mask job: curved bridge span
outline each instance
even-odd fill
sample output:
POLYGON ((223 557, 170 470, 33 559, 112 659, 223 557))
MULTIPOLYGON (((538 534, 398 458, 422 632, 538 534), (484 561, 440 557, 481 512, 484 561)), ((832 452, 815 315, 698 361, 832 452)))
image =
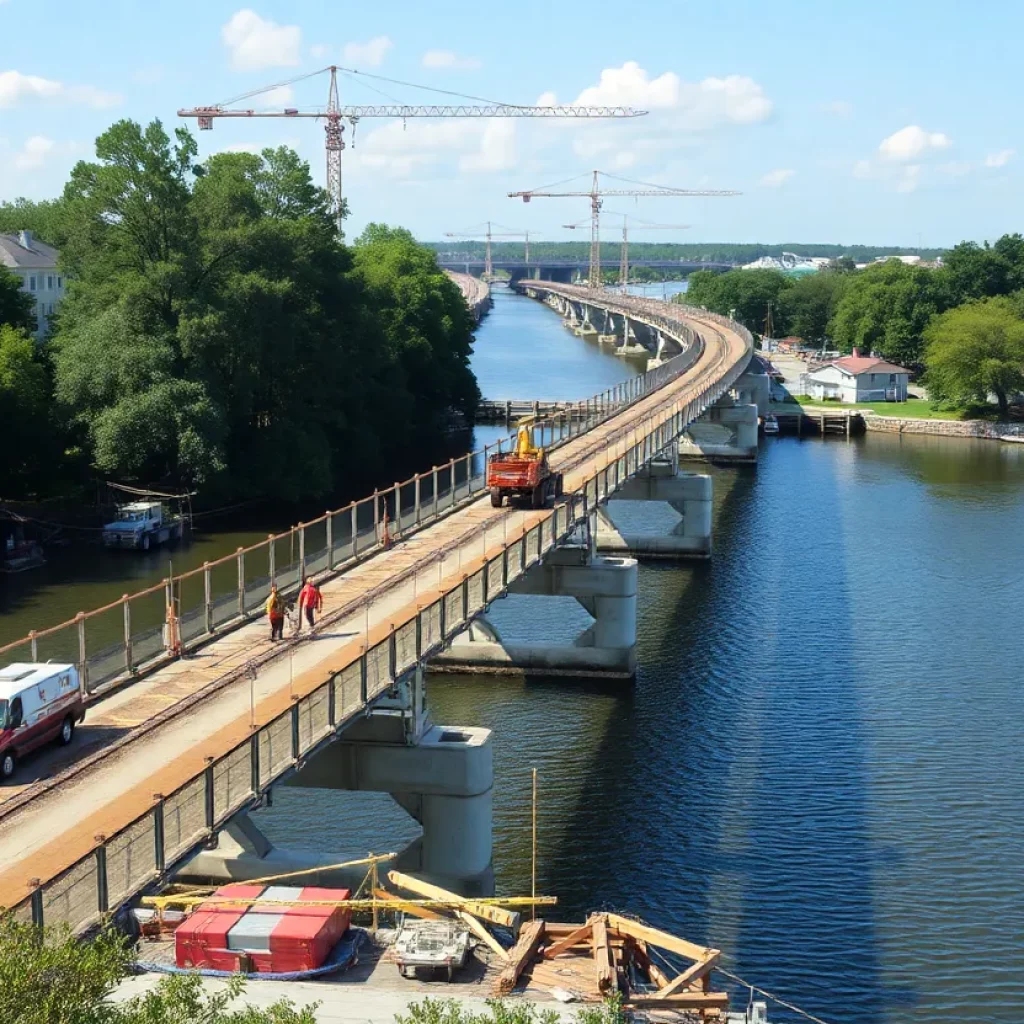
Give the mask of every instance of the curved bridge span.
MULTIPOLYGON (((105 697, 98 690, 85 724, 108 728, 107 739, 84 750, 74 743, 45 776, 25 778, 21 785, 0 790, 0 903, 26 919, 83 929, 147 888, 161 883, 238 816, 259 805, 272 786, 289 780, 418 675, 419 669, 519 579, 594 522, 599 505, 647 467, 734 384, 749 364, 754 344, 747 330, 723 318, 679 305, 533 281, 529 286, 626 313, 680 339, 682 353, 544 423, 553 464, 564 475, 565 497, 549 509, 492 508, 482 479, 487 450, 416 477, 372 499, 373 511, 387 498, 393 543, 383 543, 376 526, 369 545, 361 544, 355 504, 300 528, 300 563, 284 590, 306 570, 321 576, 325 613, 314 631, 273 645, 262 618, 262 600, 247 604, 239 553, 238 618, 225 620, 212 612, 208 574, 205 615, 183 645, 134 667, 126 612, 126 673, 113 678, 105 697), (311 527, 326 521, 326 552, 308 550, 311 527), (340 529, 349 516, 354 530, 347 536, 340 529)), ((28 659, 25 647, 0 649, 0 663, 28 659)), ((68 624, 84 637, 93 612, 68 624)), ((89 676, 88 645, 82 638, 80 671, 89 676)))

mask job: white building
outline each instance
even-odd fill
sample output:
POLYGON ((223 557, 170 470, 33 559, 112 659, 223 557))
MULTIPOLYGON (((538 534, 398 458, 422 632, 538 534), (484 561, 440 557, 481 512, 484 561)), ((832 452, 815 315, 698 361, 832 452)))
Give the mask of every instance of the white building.
POLYGON ((15 234, 0 234, 0 264, 20 278, 22 289, 33 296, 37 325, 36 338, 45 336, 50 320, 65 293, 64 277, 57 267, 59 253, 56 249, 35 239, 30 231, 23 230, 15 234))
POLYGON ((879 358, 859 356, 856 352, 852 355, 834 360, 804 375, 805 392, 817 400, 832 399, 847 403, 882 401, 906 401, 910 371, 879 358))

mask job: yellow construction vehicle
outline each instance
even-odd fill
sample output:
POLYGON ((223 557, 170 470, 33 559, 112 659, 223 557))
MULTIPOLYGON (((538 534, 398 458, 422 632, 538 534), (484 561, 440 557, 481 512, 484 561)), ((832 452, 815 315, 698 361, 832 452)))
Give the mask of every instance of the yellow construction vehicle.
POLYGON ((499 452, 489 456, 487 470, 487 482, 493 507, 501 507, 505 498, 528 501, 531 508, 541 508, 550 500, 559 498, 562 493, 562 475, 551 470, 545 449, 534 445, 532 432, 539 417, 532 415, 521 420, 517 426, 516 444, 514 449, 508 452, 499 452))

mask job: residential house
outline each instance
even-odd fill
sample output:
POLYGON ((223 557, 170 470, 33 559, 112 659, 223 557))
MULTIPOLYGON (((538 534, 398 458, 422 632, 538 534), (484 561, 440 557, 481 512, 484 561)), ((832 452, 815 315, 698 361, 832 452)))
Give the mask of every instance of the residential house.
POLYGON ((854 354, 833 360, 803 375, 804 390, 817 400, 832 399, 847 403, 886 401, 906 401, 910 371, 905 368, 873 356, 861 356, 855 349, 854 354))
POLYGON ((30 231, 23 230, 13 234, 0 234, 0 263, 20 279, 22 289, 30 294, 34 301, 37 324, 36 337, 41 338, 46 334, 50 320, 65 293, 64 277, 57 267, 59 254, 56 249, 34 238, 30 231))

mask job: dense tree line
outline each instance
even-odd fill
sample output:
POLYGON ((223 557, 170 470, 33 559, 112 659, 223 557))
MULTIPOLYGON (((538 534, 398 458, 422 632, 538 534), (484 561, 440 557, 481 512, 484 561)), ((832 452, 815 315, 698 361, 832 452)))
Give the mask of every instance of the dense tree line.
POLYGON ((43 355, 52 365, 52 402, 67 429, 67 446, 81 448, 96 471, 122 480, 194 486, 216 496, 300 499, 337 491, 353 478, 368 479, 441 435, 453 410, 471 419, 479 396, 469 364, 473 321, 457 288, 436 266, 435 256, 404 231, 373 224, 351 248, 340 244, 326 193, 312 183, 308 166, 289 148, 217 155, 197 166, 195 139, 181 128, 172 140, 160 125, 118 121, 96 141, 96 160, 77 164, 60 200, 46 204, 15 204, 0 210, 0 226, 29 227, 59 248, 69 287, 43 355))
POLYGON ((994 398, 1002 416, 1008 415, 1011 399, 1024 389, 1024 236, 1015 234, 1003 236, 992 245, 963 242, 948 252, 937 269, 888 260, 855 272, 849 261, 837 260, 817 274, 796 278, 771 270, 732 271, 722 274, 702 270, 690 276, 688 292, 680 300, 735 317, 756 333, 763 333, 770 303, 774 337, 794 334, 813 344, 876 354, 925 373, 923 379, 934 398, 961 406, 984 403, 994 398))

